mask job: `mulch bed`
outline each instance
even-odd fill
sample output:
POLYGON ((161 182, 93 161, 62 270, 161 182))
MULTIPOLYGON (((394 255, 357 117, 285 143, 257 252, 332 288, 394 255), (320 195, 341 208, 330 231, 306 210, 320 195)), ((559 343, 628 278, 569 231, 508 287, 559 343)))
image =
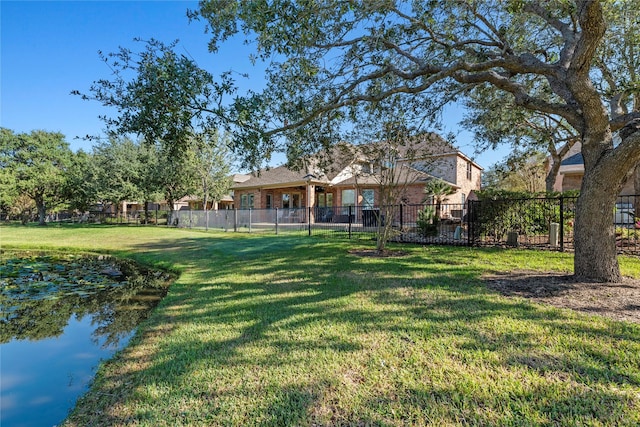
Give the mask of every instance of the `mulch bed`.
MULTIPOLYGON (((640 323, 640 280, 625 277, 621 283, 602 283, 578 281, 574 276, 560 273, 544 273, 529 271, 513 271, 508 273, 483 276, 489 288, 493 289, 506 296, 527 298, 542 303, 561 308, 566 308, 603 316, 614 319, 640 323)), ((401 257, 409 254, 399 250, 386 250, 381 252, 374 249, 352 249, 347 252, 353 256, 368 257, 401 257)))
POLYGON ((545 273, 525 271, 515 271, 508 273, 484 277, 489 287, 507 296, 514 296, 526 298, 539 302, 562 308, 567 308, 592 314, 596 314, 614 319, 640 323, 640 279, 624 278, 622 282, 616 283, 599 283, 578 281, 571 275, 555 273, 545 273))

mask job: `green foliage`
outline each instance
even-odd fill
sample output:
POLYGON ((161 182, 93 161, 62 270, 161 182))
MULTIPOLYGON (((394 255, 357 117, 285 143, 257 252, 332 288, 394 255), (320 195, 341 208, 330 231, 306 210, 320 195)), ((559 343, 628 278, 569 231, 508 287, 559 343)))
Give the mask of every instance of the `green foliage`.
POLYGON ((2 129, 0 147, 0 161, 3 165, 3 170, 0 181, 2 186, 7 189, 8 196, 3 196, 8 204, 12 197, 26 195, 35 202, 38 213, 40 225, 44 225, 47 210, 55 207, 66 201, 67 179, 67 173, 71 163, 73 154, 62 134, 40 130, 33 131, 29 134, 15 134, 12 130, 2 129))
POLYGON ((86 212, 96 203, 100 200, 98 196, 99 192, 98 188, 101 183, 98 176, 95 158, 91 153, 86 153, 80 149, 73 157, 67 173, 67 193, 69 208, 82 212, 86 212))
POLYGON ((430 179, 426 184, 424 190, 425 195, 433 197, 436 203, 441 203, 445 201, 449 195, 455 194, 455 189, 449 184, 441 179, 438 178, 434 179, 430 179))
POLYGON ((426 206, 423 210, 418 212, 418 217, 416 221, 416 224, 419 234, 425 237, 432 237, 438 235, 438 227, 440 220, 439 216, 436 215, 436 211, 433 206, 426 206))
POLYGON ((204 208, 207 209, 208 203, 219 201, 230 192, 232 183, 231 175, 230 138, 228 134, 214 130, 209 133, 197 135, 195 141, 195 155, 196 159, 195 166, 199 179, 200 183, 196 192, 202 199, 204 208))
POLYGON ((535 152, 530 152, 514 151, 503 161, 495 164, 487 170, 483 171, 483 188, 488 189, 503 190, 520 192, 539 193, 545 190, 545 162, 546 158, 543 153, 535 152))
POLYGON ((140 161, 139 148, 138 144, 127 138, 111 138, 106 142, 94 146, 92 159, 95 176, 93 181, 96 185, 95 190, 95 202, 101 202, 105 208, 111 205, 119 207, 120 203, 127 200, 136 200, 140 195, 138 186, 141 170, 144 166, 140 161))
POLYGON ((160 144, 169 156, 179 156, 189 149, 190 140, 194 135, 196 125, 201 124, 206 120, 215 119, 214 98, 218 103, 220 97, 227 92, 225 88, 214 83, 211 75, 202 69, 191 59, 174 51, 177 42, 167 45, 156 40, 150 40, 143 51, 138 53, 121 47, 118 52, 105 55, 101 53, 101 58, 114 71, 111 80, 104 79, 95 81, 90 90, 92 95, 82 94, 77 91, 72 92, 88 100, 96 100, 105 106, 117 108, 117 116, 102 116, 109 131, 114 137, 133 133, 142 137, 149 144, 160 144), (210 112, 214 116, 206 116, 210 112))
POLYGON ((562 218, 565 229, 568 231, 574 226, 576 194, 531 193, 500 190, 486 190, 477 193, 479 202, 475 204, 475 220, 478 225, 474 232, 491 236, 498 241, 504 240, 509 232, 516 232, 521 235, 527 235, 531 236, 548 234, 550 223, 559 223, 561 219, 560 212, 560 197, 563 197, 563 207, 562 218))

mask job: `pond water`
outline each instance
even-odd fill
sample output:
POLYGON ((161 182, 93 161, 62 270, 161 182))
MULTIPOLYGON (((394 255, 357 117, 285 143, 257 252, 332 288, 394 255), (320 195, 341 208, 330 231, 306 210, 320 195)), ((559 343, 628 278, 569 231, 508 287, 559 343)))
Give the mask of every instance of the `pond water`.
POLYGON ((40 255, 12 255, 3 252, 0 256, 0 423, 1 427, 54 426, 63 421, 79 396, 86 391, 100 361, 109 358, 118 350, 126 346, 136 327, 165 294, 171 279, 166 273, 147 270, 131 262, 107 257, 40 255))

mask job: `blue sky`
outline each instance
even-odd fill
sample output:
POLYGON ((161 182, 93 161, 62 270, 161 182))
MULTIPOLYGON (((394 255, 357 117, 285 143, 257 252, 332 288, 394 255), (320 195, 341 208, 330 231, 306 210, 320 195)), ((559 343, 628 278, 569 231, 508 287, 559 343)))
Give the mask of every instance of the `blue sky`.
MULTIPOLYGON (((154 38, 167 43, 179 38, 178 50, 193 57, 201 67, 216 75, 230 69, 242 73, 250 73, 250 80, 245 80, 238 76, 242 89, 259 89, 264 81, 261 70, 252 67, 248 59, 249 48, 238 42, 226 43, 216 55, 207 52, 208 37, 201 22, 188 23, 186 9, 197 9, 197 1, 14 1, 0 0, 0 126, 19 132, 29 132, 35 129, 62 132, 73 149, 90 150, 93 143, 77 138, 86 135, 100 135, 104 126, 97 116, 115 113, 92 101, 83 101, 80 97, 69 95, 72 90, 87 92, 93 81, 110 76, 110 69, 99 59, 98 51, 113 52, 120 46, 137 49, 134 38, 154 38)), ((445 112, 445 131, 458 132, 457 122, 462 119, 461 111, 454 107, 445 112)), ((506 155, 506 149, 473 156, 485 169, 506 155)), ((472 137, 466 132, 460 132, 456 141, 461 150, 472 157, 474 150, 472 137)), ((276 157, 272 163, 282 162, 282 157, 276 157)))

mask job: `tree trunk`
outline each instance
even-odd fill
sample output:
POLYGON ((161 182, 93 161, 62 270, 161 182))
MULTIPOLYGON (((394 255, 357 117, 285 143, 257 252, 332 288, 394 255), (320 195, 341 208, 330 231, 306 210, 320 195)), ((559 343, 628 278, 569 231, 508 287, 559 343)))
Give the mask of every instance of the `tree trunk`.
POLYGON ((35 201, 36 201, 37 211, 38 211, 39 225, 43 226, 47 225, 46 222, 46 207, 45 202, 43 198, 38 197, 35 201))
POLYGON ((149 223, 149 201, 147 200, 145 200, 144 205, 145 218, 144 223, 147 224, 149 223))
POLYGON ((209 219, 208 200, 208 194, 206 191, 203 200, 203 207, 205 214, 205 230, 208 231, 209 227, 209 219))
POLYGON ((609 181, 600 178, 598 174, 590 173, 585 170, 581 191, 576 208, 574 244, 575 244, 574 270, 576 278, 604 282, 617 282, 621 280, 621 275, 617 258, 616 241, 613 210, 619 189, 609 181))
POLYGON ((557 175, 558 175, 559 169, 561 165, 562 160, 561 156, 556 156, 552 155, 551 166, 548 173, 545 178, 545 182, 546 192, 550 193, 554 191, 554 187, 557 175))
MULTIPOLYGON (((615 202, 630 172, 635 170, 640 162, 640 119, 632 122, 619 131, 621 141, 614 149, 613 138, 610 130, 587 132, 582 147, 585 169, 580 195, 576 209, 575 238, 575 254, 574 265, 576 277, 590 279, 602 282, 616 282, 622 280, 617 259, 616 240, 614 222, 615 202)), ((590 124, 597 122, 598 117, 592 116, 587 118, 590 124)))
POLYGON ((167 224, 169 226, 178 226, 178 219, 176 216, 174 219, 175 213, 174 204, 174 200, 172 196, 167 196, 166 199, 169 208, 167 224))
POLYGON ((634 191, 634 211, 636 217, 640 216, 640 163, 635 168, 633 173, 634 191))

